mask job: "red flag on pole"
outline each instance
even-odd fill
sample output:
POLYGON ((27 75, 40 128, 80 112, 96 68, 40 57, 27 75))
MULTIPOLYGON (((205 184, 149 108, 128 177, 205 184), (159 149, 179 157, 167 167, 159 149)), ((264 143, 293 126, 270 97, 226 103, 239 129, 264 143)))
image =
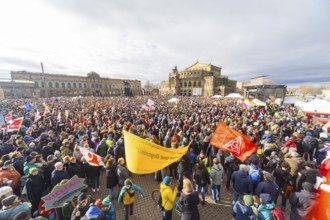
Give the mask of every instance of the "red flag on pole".
POLYGON ((243 162, 244 161, 255 152, 258 150, 258 146, 255 145, 248 137, 229 127, 222 123, 219 123, 210 142, 211 145, 216 147, 226 152, 230 152, 236 157, 243 162))
POLYGON ((14 119, 10 125, 8 126, 7 131, 9 132, 19 130, 21 126, 23 121, 23 117, 15 119, 14 119))

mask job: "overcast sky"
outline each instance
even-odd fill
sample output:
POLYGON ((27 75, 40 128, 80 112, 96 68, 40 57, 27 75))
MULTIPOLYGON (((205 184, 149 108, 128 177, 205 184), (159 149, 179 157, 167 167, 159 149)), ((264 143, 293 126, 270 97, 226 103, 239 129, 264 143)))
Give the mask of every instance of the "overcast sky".
POLYGON ((330 0, 217 0, 211 1, 187 0, 29 0, 9 0, 0 2, 0 78, 10 78, 9 72, 23 70, 41 73, 40 62, 43 62, 46 73, 84 75, 93 70, 103 77, 135 79, 157 83, 168 78, 168 74, 176 64, 181 71, 197 61, 222 66, 222 74, 238 81, 249 81, 251 77, 266 75, 275 83, 293 85, 310 83, 317 84, 330 81, 330 0))

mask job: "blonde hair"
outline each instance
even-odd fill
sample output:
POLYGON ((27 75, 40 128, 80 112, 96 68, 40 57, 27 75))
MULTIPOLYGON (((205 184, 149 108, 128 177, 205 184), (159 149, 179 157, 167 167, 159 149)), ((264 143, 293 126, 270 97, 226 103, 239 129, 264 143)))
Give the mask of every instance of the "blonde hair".
POLYGON ((118 164, 123 165, 121 166, 125 165, 125 159, 121 157, 121 158, 118 159, 118 164))
POLYGON ((183 192, 186 194, 190 194, 194 192, 194 189, 192 184, 190 180, 188 179, 184 179, 183 182, 183 192))

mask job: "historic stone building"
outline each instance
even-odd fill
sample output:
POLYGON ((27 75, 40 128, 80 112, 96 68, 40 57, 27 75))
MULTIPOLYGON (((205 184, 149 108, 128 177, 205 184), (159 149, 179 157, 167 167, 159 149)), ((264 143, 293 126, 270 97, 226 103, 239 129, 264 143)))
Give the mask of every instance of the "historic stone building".
POLYGON ((41 73, 35 73, 23 71, 11 71, 11 78, 13 82, 20 80, 26 82, 30 82, 25 87, 29 86, 29 92, 21 94, 20 87, 12 83, 5 88, 3 87, 4 98, 25 97, 46 97, 46 93, 48 93, 48 97, 59 96, 121 96, 140 95, 142 94, 141 85, 141 81, 137 80, 132 80, 108 78, 104 78, 94 72, 87 73, 87 77, 71 75, 53 74, 44 74, 44 78, 41 73), (33 88, 31 88, 31 82, 33 83, 33 88), (13 91, 15 87, 16 92, 13 91))
POLYGON ((236 80, 231 80, 226 76, 221 75, 221 68, 210 64, 203 64, 198 61, 189 67, 182 71, 178 71, 176 66, 169 74, 169 81, 163 81, 161 84, 160 94, 163 95, 194 96, 207 96, 220 95, 224 96, 230 93, 235 92, 236 88, 236 80))

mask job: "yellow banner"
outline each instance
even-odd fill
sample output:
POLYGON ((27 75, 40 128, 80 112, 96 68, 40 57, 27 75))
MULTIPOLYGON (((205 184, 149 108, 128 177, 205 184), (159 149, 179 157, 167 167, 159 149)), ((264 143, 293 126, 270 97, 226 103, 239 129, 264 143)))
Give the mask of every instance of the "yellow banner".
POLYGON ((128 169, 132 172, 138 174, 147 174, 155 172, 162 169, 181 158, 187 151, 189 146, 181 148, 173 149, 164 147, 153 143, 147 140, 126 131, 124 131, 124 136, 126 157, 126 161, 128 169))

